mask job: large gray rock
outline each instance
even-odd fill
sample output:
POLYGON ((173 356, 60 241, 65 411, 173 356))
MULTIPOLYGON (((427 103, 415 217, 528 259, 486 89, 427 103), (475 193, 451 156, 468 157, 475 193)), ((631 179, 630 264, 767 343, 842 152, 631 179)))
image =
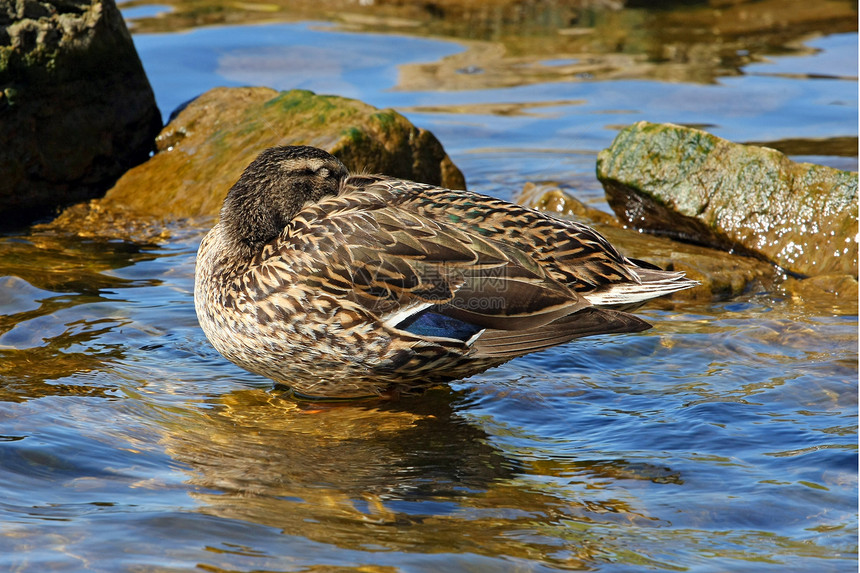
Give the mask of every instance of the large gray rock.
POLYGON ((597 174, 605 189, 610 205, 623 221, 634 227, 760 258, 798 275, 837 273, 857 275, 858 175, 819 165, 793 162, 780 152, 763 147, 735 144, 699 130, 674 125, 640 122, 621 131, 610 148, 598 155, 597 174))
POLYGON ((125 171, 147 159, 162 123, 151 88, 122 17, 113 0, 0 0, 0 174, 0 225, 23 224, 60 206, 103 194, 125 171))

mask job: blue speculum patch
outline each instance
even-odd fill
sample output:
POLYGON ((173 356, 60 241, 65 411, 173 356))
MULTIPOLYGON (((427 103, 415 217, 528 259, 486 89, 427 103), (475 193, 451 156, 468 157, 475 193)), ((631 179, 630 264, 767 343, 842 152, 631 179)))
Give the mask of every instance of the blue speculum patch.
POLYGON ((482 327, 441 314, 428 309, 409 317, 398 325, 399 329, 404 330, 418 336, 444 337, 458 339, 465 342, 482 329, 482 327))

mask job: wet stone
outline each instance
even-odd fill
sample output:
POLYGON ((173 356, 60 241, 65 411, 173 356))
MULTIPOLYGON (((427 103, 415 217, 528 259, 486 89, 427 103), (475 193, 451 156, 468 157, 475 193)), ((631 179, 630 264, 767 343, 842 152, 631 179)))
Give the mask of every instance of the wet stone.
POLYGON ((763 147, 735 144, 699 130, 674 125, 640 122, 620 132, 612 145, 598 155, 597 175, 604 187, 610 205, 625 223, 636 228, 754 257, 771 262, 792 273, 803 276, 831 273, 857 274, 857 174, 814 164, 794 162, 778 151, 763 147))
POLYGON ((279 91, 261 87, 215 88, 198 97, 176 114, 156 138, 157 152, 147 162, 127 172, 102 199, 69 208, 52 225, 81 234, 151 239, 146 229, 155 230, 143 222, 210 218, 217 215, 228 191, 248 164, 264 149, 277 145, 302 144, 323 148, 339 158, 351 170, 378 173, 453 188, 465 188, 464 178, 432 133, 414 126, 403 116, 391 109, 381 110, 353 99, 317 95, 305 90, 279 91))
POLYGON ((825 274, 802 280, 790 278, 781 285, 783 291, 791 297, 792 302, 803 307, 808 312, 813 313, 843 315, 856 315, 858 311, 858 281, 856 276, 844 274, 825 274))
POLYGON ((15 2, 0 2, 0 171, 0 226, 19 226, 71 203, 102 195, 125 171, 147 159, 162 123, 153 93, 122 17, 113 0, 81 0, 51 1, 19 0, 15 2))
POLYGON ((548 184, 527 182, 520 193, 514 201, 520 204, 537 210, 572 218, 590 225, 599 224, 621 226, 620 222, 613 215, 589 206, 558 187, 548 184))

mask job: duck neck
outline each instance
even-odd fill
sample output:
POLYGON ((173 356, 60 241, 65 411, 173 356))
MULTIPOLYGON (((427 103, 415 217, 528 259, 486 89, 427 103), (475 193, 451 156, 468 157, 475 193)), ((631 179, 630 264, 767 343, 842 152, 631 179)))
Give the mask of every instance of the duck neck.
POLYGON ((259 185, 259 182, 251 182, 251 186, 244 181, 240 181, 231 189, 221 211, 221 232, 226 250, 238 264, 247 264, 262 251, 264 245, 277 237, 300 209, 304 202, 301 190, 292 188, 289 194, 262 193, 256 192, 252 185, 259 185))

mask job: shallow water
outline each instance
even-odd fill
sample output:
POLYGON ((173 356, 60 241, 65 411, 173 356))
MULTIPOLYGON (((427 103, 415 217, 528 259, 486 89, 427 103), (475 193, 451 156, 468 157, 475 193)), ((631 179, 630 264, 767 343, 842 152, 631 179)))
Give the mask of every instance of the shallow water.
MULTIPOLYGON (((642 334, 594 337, 519 360, 412 400, 322 406, 297 403, 272 390, 269 383, 224 361, 208 344, 196 323, 192 300, 194 254, 204 228, 174 227, 168 244, 140 245, 39 234, 0 237, 0 570, 204 571, 492 571, 574 569, 609 571, 856 571, 857 564, 857 301, 795 300, 779 292, 750 292, 730 300, 645 307, 640 313, 656 327, 642 334)), ((593 174, 596 153, 610 143, 619 126, 643 119, 700 125, 736 141, 822 140, 792 156, 856 170, 857 156, 838 151, 837 138, 857 139, 857 34, 838 34, 805 42, 819 51, 750 63, 739 74, 708 85, 647 79, 574 79, 495 88, 435 91, 404 88, 405 66, 436 63, 465 49, 452 41, 340 32, 326 24, 295 23, 208 29, 134 36, 164 113, 213 85, 263 85, 331 92, 398 109, 439 137, 474 189, 509 198, 527 181, 555 181, 598 208, 609 210, 593 174)))

